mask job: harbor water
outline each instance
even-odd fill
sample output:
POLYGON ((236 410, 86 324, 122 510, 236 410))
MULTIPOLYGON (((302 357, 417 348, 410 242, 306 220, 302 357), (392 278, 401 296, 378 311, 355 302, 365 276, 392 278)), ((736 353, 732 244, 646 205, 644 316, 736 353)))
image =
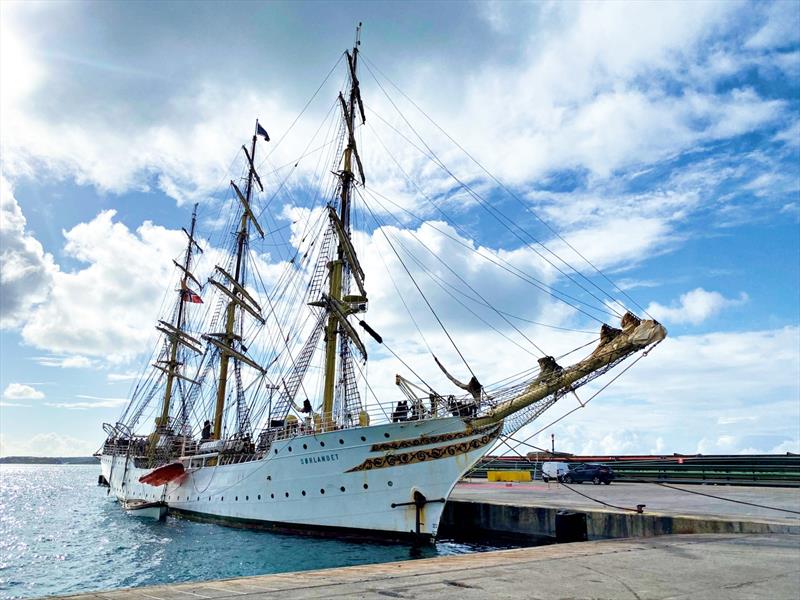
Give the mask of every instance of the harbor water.
POLYGON ((97 482, 98 466, 42 465, 0 465, 0 599, 24 598, 174 582, 204 580, 403 560, 497 549, 508 545, 444 540, 421 546, 397 543, 357 542, 247 530, 169 517, 162 523, 128 516, 97 482))

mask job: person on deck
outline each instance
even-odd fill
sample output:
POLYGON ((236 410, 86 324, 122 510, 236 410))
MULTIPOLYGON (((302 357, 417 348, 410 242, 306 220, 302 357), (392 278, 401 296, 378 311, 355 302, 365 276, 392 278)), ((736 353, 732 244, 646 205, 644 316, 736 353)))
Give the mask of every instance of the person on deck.
POLYGON ((206 420, 203 427, 201 435, 201 441, 206 441, 211 439, 211 424, 209 420, 206 420))
POLYGON ((312 419, 313 409, 309 399, 304 399, 303 406, 300 412, 305 414, 304 421, 304 425, 307 430, 311 430, 312 426, 312 419))
POLYGON ((405 421, 408 420, 408 412, 409 410, 407 402, 404 399, 398 402, 396 407, 392 414, 392 421, 395 422, 405 421))
POLYGON ((402 400, 398 406, 398 421, 407 421, 408 419, 409 409, 408 404, 406 400, 402 400))

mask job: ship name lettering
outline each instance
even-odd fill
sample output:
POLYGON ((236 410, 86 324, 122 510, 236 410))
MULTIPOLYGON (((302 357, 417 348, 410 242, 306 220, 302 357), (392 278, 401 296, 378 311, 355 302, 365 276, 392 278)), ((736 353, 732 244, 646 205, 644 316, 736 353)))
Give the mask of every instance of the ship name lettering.
POLYGON ((328 453, 330 454, 317 455, 319 456, 305 457, 300 459, 301 464, 312 464, 324 462, 330 462, 339 460, 338 453, 328 453))

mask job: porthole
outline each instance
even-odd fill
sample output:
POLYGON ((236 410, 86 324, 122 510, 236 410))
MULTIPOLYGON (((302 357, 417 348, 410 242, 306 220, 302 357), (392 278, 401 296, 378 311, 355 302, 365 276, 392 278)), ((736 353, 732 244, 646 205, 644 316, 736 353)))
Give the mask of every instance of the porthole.
POLYGON ((246 496, 245 499, 247 501, 249 501, 249 496, 246 496))
POLYGON ((272 477, 271 479, 271 475, 268 475, 267 478, 267 480, 271 481, 272 477))
POLYGON ((303 449, 306 450, 307 448, 307 444, 303 444, 303 449))
POLYGON ((271 499, 274 499, 274 493, 271 493, 270 496, 271 499))
POLYGON ((393 486, 393 482, 392 481, 388 481, 388 486, 391 487, 393 486))
POLYGON ((261 500, 261 496, 260 493, 257 497, 258 500, 261 500))
POLYGON ((345 492, 345 487, 343 486, 341 486, 340 489, 341 492, 345 492))
POLYGON ((197 501, 200 501, 200 496, 198 496, 197 499, 197 501))
POLYGON ((287 497, 289 497, 289 492, 285 492, 285 497, 289 498, 287 497))
POLYGON ((365 483, 364 482, 363 487, 365 490, 368 489, 368 485, 369 484, 365 483))
POLYGON ((235 499, 235 501, 238 501, 238 496, 236 496, 235 499))
POLYGON ((365 442, 366 441, 366 437, 365 436, 361 436, 361 438, 360 438, 362 442, 365 442))
POLYGON ((208 501, 211 501, 211 496, 209 496, 208 499, 208 501))
POLYGON ((304 490, 301 492, 302 496, 306 496, 306 491, 304 490))
POLYGON ((385 438, 389 438, 390 436, 391 435, 387 432, 385 432, 384 435, 385 438))
POLYGON ((290 452, 292 452, 292 448, 290 445, 288 448, 289 453, 290 452))
POLYGON ((323 495, 325 494, 325 490, 324 489, 320 489, 320 494, 323 495))
POLYGON ((278 450, 276 449, 274 449, 274 454, 278 455, 276 454, 278 454, 278 450))
POLYGON ((344 443, 344 440, 343 439, 339 439, 340 446, 341 445, 345 444, 344 443))
POLYGON ((322 440, 320 443, 321 447, 324 447, 325 445, 325 444, 322 440))
POLYGON ((224 501, 224 496, 223 496, 219 499, 222 501, 224 501))

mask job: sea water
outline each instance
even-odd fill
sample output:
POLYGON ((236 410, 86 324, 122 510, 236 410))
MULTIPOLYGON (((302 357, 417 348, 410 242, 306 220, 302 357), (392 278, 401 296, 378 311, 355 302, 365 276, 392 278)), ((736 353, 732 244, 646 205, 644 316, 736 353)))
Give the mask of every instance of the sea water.
POLYGON ((163 523, 127 515, 104 489, 96 486, 99 466, 45 465, 0 465, 0 598, 22 598, 175 582, 204 580, 403 560, 486 550, 509 546, 441 541, 421 546, 399 543, 371 543, 288 535, 234 528, 170 517, 163 523))

